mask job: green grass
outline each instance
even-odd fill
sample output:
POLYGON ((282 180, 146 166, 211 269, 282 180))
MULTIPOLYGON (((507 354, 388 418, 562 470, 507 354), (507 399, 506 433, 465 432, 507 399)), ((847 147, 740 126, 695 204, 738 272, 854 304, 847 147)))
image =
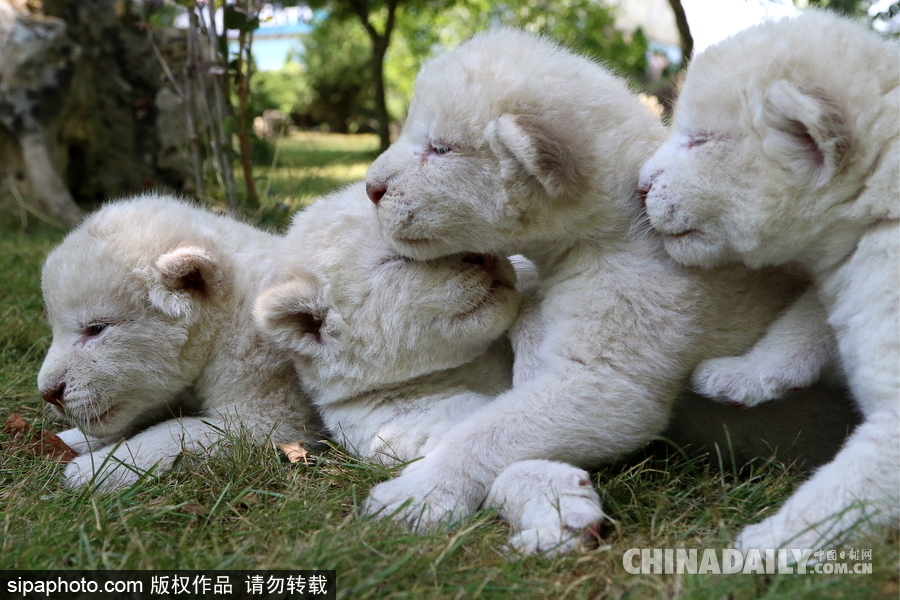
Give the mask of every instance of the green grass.
MULTIPOLYGON (((187 460, 178 472, 141 481, 127 491, 105 496, 63 489, 59 464, 0 450, 0 569, 98 568, 125 569, 336 569, 341 597, 382 599, 459 598, 507 599, 684 598, 770 599, 898 597, 898 541, 886 534, 866 540, 860 547, 873 549, 873 575, 630 575, 622 568, 622 556, 629 548, 725 548, 742 526, 773 513, 801 479, 799 472, 774 461, 737 473, 719 471, 714 460, 685 459, 662 442, 593 475, 610 520, 596 549, 566 558, 511 560, 499 551, 509 532, 490 512, 478 513, 455 530, 415 537, 387 523, 360 517, 358 508, 372 485, 390 476, 391 471, 352 459, 334 448, 312 465, 289 465, 271 448, 250 448, 236 438, 229 453, 206 460, 187 460)), ((40 226, 24 234, 13 224, 0 227, 0 390, 3 416, 17 410, 29 421, 42 422, 42 406, 34 381, 51 338, 42 314, 39 284, 40 265, 48 251, 63 235, 40 226)), ((372 140, 319 136, 286 139, 270 190, 295 207, 310 201, 314 190, 350 181, 372 153, 372 140), (307 149, 307 140, 315 140, 319 147, 307 149)))
POLYGON ((359 135, 353 136, 316 132, 298 132, 276 140, 270 163, 257 165, 254 169, 254 176, 261 205, 265 207, 282 203, 294 210, 301 208, 316 198, 348 183, 363 180, 368 166, 377 155, 378 141, 376 135, 359 135))

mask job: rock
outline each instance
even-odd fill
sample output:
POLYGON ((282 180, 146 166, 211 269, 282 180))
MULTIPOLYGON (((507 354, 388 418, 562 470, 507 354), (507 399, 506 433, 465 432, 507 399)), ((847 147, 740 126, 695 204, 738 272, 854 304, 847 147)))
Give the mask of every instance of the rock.
MULTIPOLYGON (((106 199, 151 188, 182 189, 190 174, 183 109, 151 46, 148 35, 131 11, 132 3, 121 0, 47 0, 35 2, 0 0, 0 133, 0 171, 0 206, 17 206, 67 229, 79 221, 82 209, 92 208, 106 199)), ((160 51, 175 76, 180 77, 184 56, 183 31, 157 31, 160 51)))

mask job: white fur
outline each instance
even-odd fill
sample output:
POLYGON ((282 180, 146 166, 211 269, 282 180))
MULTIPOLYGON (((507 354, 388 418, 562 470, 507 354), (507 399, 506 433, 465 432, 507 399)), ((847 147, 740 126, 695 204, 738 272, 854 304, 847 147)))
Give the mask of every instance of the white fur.
POLYGON ((269 283, 281 238, 166 196, 149 195, 107 204, 76 229, 47 257, 41 282, 54 340, 38 376, 38 386, 46 399, 59 403, 52 408, 77 428, 61 435, 80 455, 65 468, 69 486, 93 484, 105 490, 126 487, 150 469, 161 472, 171 469, 182 452, 211 452, 227 431, 248 436, 254 443, 295 441, 308 438, 319 425, 289 363, 253 327, 250 313, 252 300, 269 283))
POLYGON ((293 356, 301 381, 321 414, 329 432, 357 455, 389 464, 419 458, 433 443, 428 439, 466 417, 484 402, 510 386, 512 354, 504 335, 518 313, 520 299, 515 289, 515 272, 507 259, 460 255, 428 261, 416 261, 399 256, 380 235, 372 206, 361 184, 320 200, 296 216, 280 259, 278 283, 264 292, 256 303, 255 316, 262 329, 293 356))
MULTIPOLYGON (((822 335, 825 345, 831 333, 836 338, 840 361, 865 420, 835 459, 799 488, 775 516, 745 529, 736 543, 742 548, 816 548, 835 543, 859 526, 864 532, 879 524, 897 524, 900 503, 900 237, 898 226, 900 161, 900 74, 897 42, 884 40, 860 25, 823 12, 811 12, 796 19, 759 25, 707 50, 693 61, 679 101, 671 137, 641 171, 648 213, 655 228, 665 236, 668 253, 685 264, 711 266, 738 259, 752 266, 798 263, 810 271, 830 329, 822 335)), ((777 350, 771 345, 759 348, 760 358, 775 366, 780 358, 762 355, 777 350)))
POLYGON ((833 333, 827 322, 827 315, 814 290, 808 290, 780 317, 770 327, 766 334, 749 352, 742 356, 709 359, 701 363, 692 375, 691 386, 695 391, 710 398, 748 407, 783 397, 786 393, 810 386, 823 377, 827 377, 836 371, 837 349, 833 333))
MULTIPOLYGON (((262 329, 282 348, 291 353, 306 390, 322 416, 329 432, 355 455, 387 464, 411 461, 429 452, 446 432, 511 385, 512 355, 505 334, 518 313, 520 301, 513 264, 505 258, 461 254, 421 262, 399 256, 380 234, 374 211, 361 184, 320 200, 295 217, 280 258, 278 283, 263 293, 256 303, 255 318, 262 329)), ((496 505, 519 532, 511 544, 527 552, 552 552, 562 543, 574 545, 578 536, 551 504, 533 501, 527 506, 517 506, 516 498, 537 498, 547 494, 580 499, 580 512, 587 525, 603 519, 598 497, 580 489, 588 474, 576 467, 541 461, 516 470, 529 475, 524 479, 514 475, 498 483, 496 505), (520 541, 540 527, 541 544, 520 541), (512 484, 519 490, 532 486, 532 493, 521 495, 503 493, 512 484)), ((527 284, 537 277, 527 260, 515 260, 527 284)))
POLYGON ((424 459, 406 468, 399 478, 374 487, 366 506, 370 511, 384 510, 416 528, 427 528, 449 516, 464 516, 481 504, 498 474, 517 461, 546 458, 588 468, 638 449, 666 427, 674 400, 701 359, 744 353, 805 285, 779 269, 753 272, 741 267, 724 267, 711 272, 680 267, 667 256, 658 237, 646 230, 637 191, 638 171, 666 136, 663 128, 625 84, 598 65, 539 38, 509 29, 483 33, 453 52, 428 62, 419 75, 403 135, 371 167, 366 180, 382 229, 398 252, 424 260, 463 251, 523 254, 535 263, 542 279, 511 333, 516 354, 514 386, 451 430, 424 459))
POLYGON ((568 464, 545 460, 525 460, 514 463, 503 470, 491 486, 484 505, 500 508, 502 517, 515 531, 509 542, 510 548, 522 554, 540 554, 551 556, 569 553, 583 548, 595 541, 604 517, 598 496, 587 473, 581 469, 568 464))

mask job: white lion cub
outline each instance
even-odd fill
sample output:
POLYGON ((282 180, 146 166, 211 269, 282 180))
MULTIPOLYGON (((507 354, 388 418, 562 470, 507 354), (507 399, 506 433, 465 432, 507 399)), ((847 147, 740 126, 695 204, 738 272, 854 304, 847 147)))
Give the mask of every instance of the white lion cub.
MULTIPOLYGON (((900 145, 900 73, 897 42, 885 40, 861 26, 826 13, 810 12, 797 18, 758 25, 708 49, 692 62, 677 108, 672 135, 642 169, 648 215, 663 237, 667 251, 683 264, 710 267, 738 259, 752 266, 800 263, 812 274, 816 293, 827 315, 828 332, 809 335, 827 347, 832 333, 836 337, 840 361, 864 420, 835 459, 799 488, 775 516, 745 529, 738 540, 739 548, 815 548, 832 545, 859 525, 865 531, 878 524, 897 524, 900 511, 900 243, 900 145)), ((811 365, 821 360, 807 345, 805 358, 811 365)), ((821 329, 820 316, 808 319, 811 327, 821 329)))
POLYGON ((666 255, 659 237, 646 231, 637 185, 639 169, 665 138, 665 129, 624 83, 597 64, 544 39, 518 31, 504 29, 487 32, 423 66, 402 135, 370 168, 366 182, 382 229, 399 254, 428 260, 465 251, 524 255, 536 264, 541 282, 513 329, 515 385, 448 432, 424 459, 405 468, 401 476, 373 488, 367 509, 395 515, 415 528, 426 528, 448 517, 467 514, 481 503, 497 475, 514 462, 541 457, 587 467, 616 459, 641 447, 666 427, 675 400, 700 360, 744 353, 805 286, 782 270, 751 271, 734 265, 709 272, 679 266, 666 255))
POLYGON ((105 490, 126 487, 151 468, 159 472, 171 469, 181 452, 212 451, 227 430, 251 436, 253 442, 309 440, 319 426, 315 413, 299 386, 291 363, 252 326, 251 302, 270 282, 282 238, 169 197, 149 195, 107 204, 78 227, 47 257, 42 276, 43 293, 54 340, 37 378, 42 397, 76 428, 60 435, 80 455, 64 469, 68 486, 94 485, 105 490))
POLYGON ((295 217, 279 262, 278 284, 261 294, 254 312, 257 322, 279 347, 292 352, 302 384, 319 410, 328 431, 354 454, 389 465, 423 456, 433 445, 431 438, 472 413, 478 407, 511 385, 512 352, 505 335, 519 311, 520 297, 515 288, 516 275, 508 259, 472 254, 427 261, 414 261, 398 255, 380 235, 372 206, 360 184, 318 201, 295 217))
MULTIPOLYGON (((255 316, 261 328, 294 357, 300 379, 323 418, 328 431, 355 455, 387 464, 410 461, 428 453, 448 430, 512 385, 512 353, 505 335, 519 311, 520 299, 512 263, 505 258, 477 254, 457 255, 426 261, 411 260, 396 253, 380 234, 372 205, 361 183, 322 199, 295 217, 279 266, 278 284, 263 293, 256 303, 255 316)), ((584 470, 551 461, 526 461, 515 466, 496 484, 492 501, 518 532, 510 544, 521 551, 566 551, 576 544, 583 529, 602 520, 599 500, 584 470), (558 502, 564 503, 569 521, 560 521, 558 502)), ((520 261, 521 270, 528 270, 527 261, 520 261)))

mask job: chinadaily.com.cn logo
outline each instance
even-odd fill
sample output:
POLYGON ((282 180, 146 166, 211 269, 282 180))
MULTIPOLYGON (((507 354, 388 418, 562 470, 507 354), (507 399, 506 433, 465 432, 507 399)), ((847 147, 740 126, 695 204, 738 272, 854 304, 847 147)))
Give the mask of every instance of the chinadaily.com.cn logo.
POLYGON ((622 564, 626 572, 637 575, 670 574, 872 574, 872 549, 851 548, 844 550, 827 550, 770 549, 764 550, 750 549, 745 552, 733 549, 644 549, 632 548, 623 553, 622 564))

